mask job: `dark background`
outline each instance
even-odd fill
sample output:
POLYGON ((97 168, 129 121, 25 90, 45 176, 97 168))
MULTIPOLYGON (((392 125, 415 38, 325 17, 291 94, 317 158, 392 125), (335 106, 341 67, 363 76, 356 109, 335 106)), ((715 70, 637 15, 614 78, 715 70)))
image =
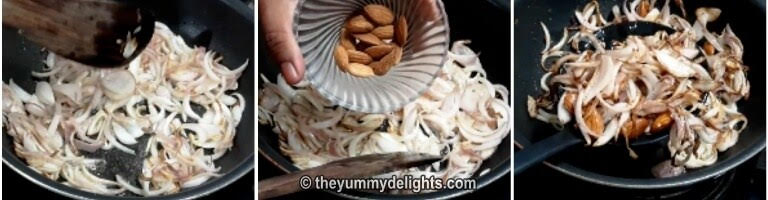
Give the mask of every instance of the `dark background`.
MULTIPOLYGON (((508 0, 469 1, 465 0, 443 0, 448 17, 451 43, 458 40, 471 40, 469 47, 479 54, 481 62, 488 73, 488 77, 493 83, 504 84, 509 88, 511 63, 510 62, 510 36, 511 32, 510 25, 510 9, 508 0)), ((505 174, 495 181, 482 188, 460 197, 462 199, 476 199, 486 197, 494 199, 510 199, 510 173, 505 174)), ((259 181, 286 173, 259 154, 259 181)), ((299 199, 310 198, 327 199, 340 197, 331 193, 322 191, 305 191, 276 198, 280 199, 299 199)), ((260 72, 269 71, 277 71, 277 66, 268 59, 264 59, 259 55, 260 72)), ((268 51, 263 45, 263 34, 259 32, 259 53, 268 51)), ((275 134, 267 129, 260 129, 262 134, 275 134)), ((506 145, 508 150, 509 142, 504 142, 499 147, 506 145)), ((509 159, 509 155, 500 157, 509 159)), ((505 140, 510 140, 508 136, 505 140)), ((504 151, 496 151, 500 153, 504 151)))

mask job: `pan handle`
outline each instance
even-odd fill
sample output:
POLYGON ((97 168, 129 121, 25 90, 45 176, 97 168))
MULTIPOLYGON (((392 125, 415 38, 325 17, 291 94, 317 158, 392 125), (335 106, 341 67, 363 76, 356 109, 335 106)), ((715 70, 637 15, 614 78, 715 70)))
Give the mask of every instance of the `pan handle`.
POLYGON ((543 140, 526 147, 520 151, 514 153, 514 174, 516 175, 530 167, 541 162, 551 156, 567 148, 577 144, 582 143, 581 139, 576 137, 569 133, 565 132, 560 132, 543 140))

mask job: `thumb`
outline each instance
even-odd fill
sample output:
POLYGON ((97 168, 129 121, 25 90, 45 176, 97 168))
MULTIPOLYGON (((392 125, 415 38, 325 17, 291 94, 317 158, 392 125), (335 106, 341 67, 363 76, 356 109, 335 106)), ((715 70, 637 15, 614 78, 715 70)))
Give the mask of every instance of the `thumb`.
POLYGON ((305 66, 300 50, 292 31, 293 17, 294 9, 296 5, 296 1, 290 0, 260 0, 259 5, 260 21, 265 34, 266 43, 273 57, 280 64, 282 75, 289 84, 295 84, 299 82, 303 79, 305 66))
POLYGON ((430 21, 434 21, 439 19, 440 17, 440 11, 438 10, 437 3, 435 0, 421 0, 418 5, 419 10, 421 15, 425 20, 430 21))

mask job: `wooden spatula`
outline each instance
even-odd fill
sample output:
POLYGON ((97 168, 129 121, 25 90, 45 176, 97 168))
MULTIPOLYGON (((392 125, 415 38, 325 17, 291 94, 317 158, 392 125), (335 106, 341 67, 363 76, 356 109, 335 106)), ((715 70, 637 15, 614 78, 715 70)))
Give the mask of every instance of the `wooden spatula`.
POLYGON ((258 183, 259 188, 258 195, 259 199, 263 199, 270 198, 296 192, 300 190, 299 183, 300 178, 306 175, 313 178, 321 175, 327 178, 364 178, 398 170, 430 164, 440 160, 440 156, 418 153, 413 153, 397 152, 399 153, 379 154, 373 154, 339 160, 317 167, 263 180, 258 183))
POLYGON ((110 0, 3 0, 3 24, 18 29, 23 36, 57 54, 88 65, 103 67, 121 66, 129 62, 143 50, 151 39, 154 29, 154 18, 148 11, 140 9, 136 5, 110 0))

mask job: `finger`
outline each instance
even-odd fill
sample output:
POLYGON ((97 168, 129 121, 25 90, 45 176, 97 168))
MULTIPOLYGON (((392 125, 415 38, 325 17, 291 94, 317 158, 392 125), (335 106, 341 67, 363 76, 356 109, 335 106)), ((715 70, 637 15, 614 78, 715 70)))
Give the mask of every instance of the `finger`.
POLYGON ((299 74, 294 66, 291 62, 283 62, 280 67, 281 67, 281 72, 283 76, 287 83, 291 84, 295 84, 299 82, 302 78, 299 74))
POLYGON ((303 78, 305 65, 301 53, 300 49, 293 34, 292 28, 293 20, 293 14, 296 4, 296 0, 259 0, 260 23, 264 31, 266 43, 273 57, 280 65, 282 73, 286 81, 290 84, 298 83, 303 78))
POLYGON ((304 70, 304 62, 299 49, 292 34, 287 32, 267 32, 265 36, 267 44, 271 51, 273 56, 280 65, 284 77, 289 84, 294 84, 299 82, 303 78, 304 70))

